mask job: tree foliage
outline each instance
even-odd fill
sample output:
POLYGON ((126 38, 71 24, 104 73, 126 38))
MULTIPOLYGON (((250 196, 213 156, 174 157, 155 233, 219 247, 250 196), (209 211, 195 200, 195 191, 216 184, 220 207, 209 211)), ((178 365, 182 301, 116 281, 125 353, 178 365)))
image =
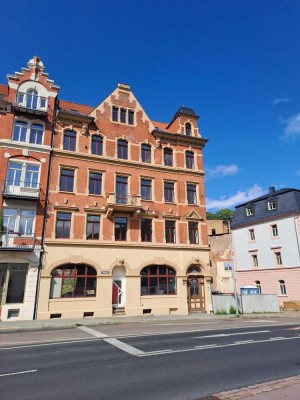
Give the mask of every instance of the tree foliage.
POLYGON ((222 220, 226 222, 227 222, 232 219, 234 215, 234 211, 231 210, 227 208, 225 209, 218 210, 216 213, 207 212, 207 214, 206 215, 208 220, 222 220))

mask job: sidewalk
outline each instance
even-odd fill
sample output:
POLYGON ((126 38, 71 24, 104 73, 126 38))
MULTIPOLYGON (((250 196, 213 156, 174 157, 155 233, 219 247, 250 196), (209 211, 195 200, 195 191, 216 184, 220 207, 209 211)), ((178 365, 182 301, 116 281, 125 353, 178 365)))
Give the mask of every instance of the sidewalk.
POLYGON ((146 315, 133 317, 123 316, 116 316, 105 318, 87 318, 65 319, 34 320, 26 321, 0 321, 0 333, 7 333, 61 329, 73 328, 80 325, 91 326, 106 324, 137 323, 143 322, 176 321, 204 321, 206 322, 235 320, 237 321, 243 319, 253 320, 270 319, 279 319, 283 320, 290 317, 299 319, 296 323, 300 323, 300 314, 296 312, 281 312, 277 314, 272 313, 260 314, 244 314, 238 317, 235 315, 211 315, 199 313, 192 313, 188 315, 170 315, 158 316, 146 315))
POLYGON ((250 386, 243 388, 221 392, 201 399, 202 400, 270 400, 300 400, 300 376, 295 376, 288 378, 267 382, 250 386))

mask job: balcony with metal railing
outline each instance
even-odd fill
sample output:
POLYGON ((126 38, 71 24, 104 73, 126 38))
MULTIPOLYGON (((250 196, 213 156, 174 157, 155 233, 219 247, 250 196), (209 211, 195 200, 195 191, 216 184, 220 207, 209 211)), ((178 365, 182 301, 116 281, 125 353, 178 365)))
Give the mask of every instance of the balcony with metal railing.
POLYGON ((5 180, 3 186, 2 192, 2 196, 8 198, 16 198, 32 200, 38 200, 40 196, 40 187, 39 183, 30 182, 22 181, 17 181, 5 180))
POLYGON ((106 207, 108 214, 108 218, 115 212, 126 212, 133 213, 135 217, 139 215, 143 209, 141 202, 141 195, 124 194, 126 195, 119 195, 115 193, 110 193, 107 198, 107 202, 106 207))
POLYGON ((34 93, 28 92, 17 92, 16 97, 12 104, 15 109, 19 111, 32 113, 35 114, 43 115, 47 114, 48 110, 48 105, 47 98, 34 93))
POLYGON ((34 251, 35 247, 35 246, 40 244, 39 242, 34 235, 27 235, 19 233, 4 232, 0 232, 0 251, 24 251, 29 252, 34 251))

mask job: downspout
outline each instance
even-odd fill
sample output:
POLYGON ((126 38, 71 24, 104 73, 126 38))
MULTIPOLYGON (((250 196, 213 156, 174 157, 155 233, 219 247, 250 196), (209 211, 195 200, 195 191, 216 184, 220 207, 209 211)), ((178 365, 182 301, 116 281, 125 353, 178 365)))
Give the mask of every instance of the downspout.
POLYGON ((297 245, 299 257, 299 262, 300 260, 300 240, 298 231, 296 223, 296 221, 299 217, 299 210, 297 211, 297 215, 298 216, 294 217, 294 225, 297 242, 297 245))
POLYGON ((40 280, 42 268, 42 264, 44 252, 44 246, 45 238, 46 224, 47 214, 49 199, 50 177, 52 169, 53 151, 53 146, 55 130, 57 112, 58 104, 58 98, 56 97, 53 113, 52 128, 51 137, 50 152, 48 172, 45 201, 44 214, 42 232, 41 245, 41 249, 39 259, 38 272, 36 289, 35 298, 35 303, 34 308, 33 319, 37 319, 37 311, 39 294, 40 284, 40 280))

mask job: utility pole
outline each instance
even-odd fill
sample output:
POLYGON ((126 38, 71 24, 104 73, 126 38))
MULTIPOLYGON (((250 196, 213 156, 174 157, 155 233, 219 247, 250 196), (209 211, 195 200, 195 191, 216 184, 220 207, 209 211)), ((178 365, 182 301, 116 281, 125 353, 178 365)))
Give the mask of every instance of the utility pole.
POLYGON ((239 314, 238 298, 237 291, 236 278, 235 267, 233 250, 232 241, 232 234, 230 222, 232 221, 228 220, 228 230, 230 245, 230 256, 232 267, 232 273, 234 289, 234 293, 236 310, 236 315, 239 316, 240 312, 239 314))

